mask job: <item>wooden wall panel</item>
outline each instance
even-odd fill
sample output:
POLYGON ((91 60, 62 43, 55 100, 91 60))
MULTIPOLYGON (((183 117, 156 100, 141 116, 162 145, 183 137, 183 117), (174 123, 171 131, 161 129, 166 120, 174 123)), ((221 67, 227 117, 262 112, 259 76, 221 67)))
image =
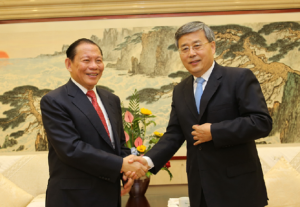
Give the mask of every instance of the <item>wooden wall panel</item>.
POLYGON ((229 0, 172 0, 150 1, 151 0, 141 1, 133 0, 129 1, 121 0, 118 1, 112 0, 36 0, 0 0, 0 20, 34 19, 49 18, 74 17, 108 16, 113 15, 127 15, 150 14, 182 13, 221 11, 235 11, 258 10, 287 9, 293 9, 300 8, 300 0, 288 0, 284 1, 280 0, 229 0))

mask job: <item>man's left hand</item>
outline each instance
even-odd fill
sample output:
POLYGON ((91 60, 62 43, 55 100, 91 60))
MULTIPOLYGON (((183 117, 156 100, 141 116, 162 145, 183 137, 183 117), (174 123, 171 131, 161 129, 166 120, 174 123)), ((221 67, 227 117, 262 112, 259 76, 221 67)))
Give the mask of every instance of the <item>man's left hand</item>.
POLYGON ((212 137, 210 129, 211 127, 211 123, 204 123, 206 124, 198 125, 194 125, 191 127, 195 130, 190 133, 193 135, 193 139, 196 140, 198 140, 193 144, 196 145, 200 144, 206 142, 213 140, 212 139, 212 137))
POLYGON ((130 178, 129 178, 125 175, 123 175, 123 180, 127 182, 124 182, 123 189, 121 191, 121 196, 126 195, 130 190, 134 182, 134 180, 130 178))

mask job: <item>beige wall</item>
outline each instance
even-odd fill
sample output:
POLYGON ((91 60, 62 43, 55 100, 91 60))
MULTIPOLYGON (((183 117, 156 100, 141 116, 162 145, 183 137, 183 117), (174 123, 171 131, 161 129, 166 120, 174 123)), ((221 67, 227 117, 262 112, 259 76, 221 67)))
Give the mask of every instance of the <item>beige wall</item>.
POLYGON ((161 171, 156 174, 158 175, 151 176, 150 181, 150 185, 159 185, 178 184, 187 184, 186 164, 186 160, 171 160, 170 163, 171 163, 171 167, 169 169, 173 176, 173 178, 170 182, 170 178, 169 175, 166 171, 162 170, 161 171))
POLYGON ((156 0, 152 1, 148 0, 143 1, 133 0, 130 1, 124 0, 115 1, 117 0, 0 0, 0 20, 32 19, 43 18, 75 17, 94 16, 119 15, 155 14, 170 13, 200 12, 219 11, 230 11, 253 10, 287 9, 293 9, 300 8, 300 0, 238 0, 188 0, 184 1, 180 0, 156 0))

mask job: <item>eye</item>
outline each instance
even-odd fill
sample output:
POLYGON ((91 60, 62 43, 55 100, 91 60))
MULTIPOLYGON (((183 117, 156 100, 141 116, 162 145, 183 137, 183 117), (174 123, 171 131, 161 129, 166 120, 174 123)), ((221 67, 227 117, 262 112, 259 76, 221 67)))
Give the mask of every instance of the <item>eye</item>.
POLYGON ((89 62, 89 59, 83 59, 83 62, 89 62))
POLYGON ((193 44, 193 49, 197 50, 201 48, 203 46, 200 44, 195 44, 194 46, 193 44))
POLYGON ((189 47, 182 47, 181 50, 182 52, 186 52, 189 51, 189 47))
POLYGON ((96 62, 98 63, 102 63, 102 60, 101 59, 97 59, 96 62))

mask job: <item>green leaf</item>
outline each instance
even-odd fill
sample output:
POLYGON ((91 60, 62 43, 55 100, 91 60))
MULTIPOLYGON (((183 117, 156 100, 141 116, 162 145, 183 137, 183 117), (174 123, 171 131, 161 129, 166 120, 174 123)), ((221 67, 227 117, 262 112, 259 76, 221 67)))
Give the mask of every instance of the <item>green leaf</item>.
POLYGON ((149 178, 152 174, 149 170, 146 174, 147 177, 149 178))
POLYGON ((140 114, 139 101, 139 95, 137 91, 137 89, 135 89, 135 90, 130 98, 129 105, 129 109, 133 115, 135 117, 140 114))
POLYGON ((167 171, 170 177, 170 182, 172 180, 173 176, 172 174, 167 167, 164 167, 160 169, 163 170, 167 171))
POLYGON ((154 124, 154 126, 156 126, 156 122, 152 120, 152 121, 147 122, 146 125, 147 126, 151 125, 149 124, 154 124))

